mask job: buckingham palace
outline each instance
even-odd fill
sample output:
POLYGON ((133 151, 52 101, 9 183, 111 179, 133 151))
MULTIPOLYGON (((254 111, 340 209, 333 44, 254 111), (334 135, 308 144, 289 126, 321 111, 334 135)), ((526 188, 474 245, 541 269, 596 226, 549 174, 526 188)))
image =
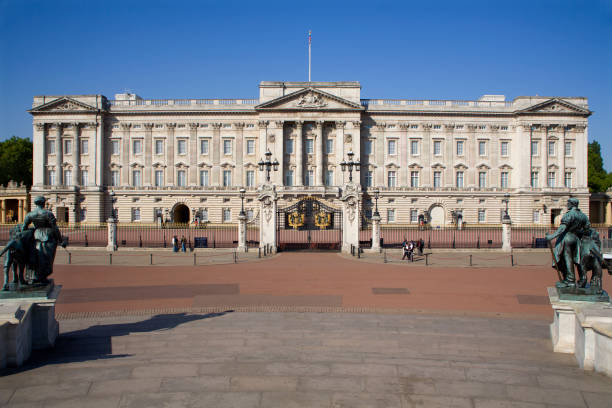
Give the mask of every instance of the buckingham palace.
POLYGON ((582 210, 588 214, 587 159, 588 100, 583 97, 520 96, 508 101, 504 95, 484 95, 475 100, 362 99, 360 82, 265 82, 260 82, 258 99, 145 99, 133 93, 121 93, 110 99, 102 95, 55 95, 35 96, 32 103, 34 154, 32 196, 44 195, 61 223, 103 223, 112 215, 123 223, 193 222, 235 223, 243 205, 249 221, 259 217, 258 195, 268 176, 275 189, 279 208, 290 206, 305 197, 313 198, 336 209, 349 176, 359 187, 359 212, 366 221, 376 205, 383 224, 425 223, 442 226, 462 221, 468 224, 499 224, 508 199, 509 214, 514 224, 549 224, 557 222, 570 195, 579 199, 582 210), (355 164, 352 172, 347 171, 347 160, 355 164), (276 165, 271 168, 263 165, 265 160, 276 165))

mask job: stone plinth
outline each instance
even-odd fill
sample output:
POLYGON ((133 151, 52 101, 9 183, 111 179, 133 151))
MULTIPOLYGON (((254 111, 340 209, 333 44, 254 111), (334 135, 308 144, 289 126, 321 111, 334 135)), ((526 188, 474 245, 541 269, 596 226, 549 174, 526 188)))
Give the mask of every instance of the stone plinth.
POLYGON ((0 299, 0 367, 7 366, 20 366, 29 358, 32 349, 42 349, 54 346, 59 332, 59 324, 55 318, 55 304, 62 286, 53 286, 47 295, 5 299, 0 299))
POLYGON ((242 252, 247 252, 247 245, 246 222, 247 218, 243 211, 238 217, 238 244, 237 251, 242 252))
POLYGON ((375 213, 372 217, 372 241, 371 252, 381 252, 380 241, 380 224, 381 218, 379 214, 375 213))
POLYGON ((108 219, 107 226, 108 231, 107 236, 107 250, 110 251, 116 251, 117 249, 117 221, 113 218, 112 217, 108 219))
POLYGON ((349 183, 344 187, 341 198, 340 198, 343 204, 342 209, 342 252, 345 253, 351 253, 351 246, 359 249, 359 219, 360 215, 359 200, 361 192, 361 188, 360 185, 349 183))
POLYGON ((557 289, 549 286, 548 291, 549 299, 555 313, 554 321, 551 325, 551 335, 554 352, 573 353, 580 367, 586 370, 594 370, 612 376, 612 309, 609 302, 588 302, 576 300, 560 300, 557 289))
POLYGON ((502 221, 502 251, 507 252, 511 252, 512 248, 511 243, 511 223, 509 217, 508 218, 504 218, 502 221))

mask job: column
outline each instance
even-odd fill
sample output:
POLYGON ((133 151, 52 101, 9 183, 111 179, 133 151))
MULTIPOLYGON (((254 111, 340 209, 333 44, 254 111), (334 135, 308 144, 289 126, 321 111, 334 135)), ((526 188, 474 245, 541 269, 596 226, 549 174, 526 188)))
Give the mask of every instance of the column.
MULTIPOLYGON (((423 135, 421 143, 420 160, 421 167, 420 171, 421 173, 419 179, 419 186, 431 186, 433 182, 431 175, 432 155, 431 128, 427 128, 423 135)), ((406 174, 407 176, 406 181, 406 185, 410 185, 410 180, 409 173, 410 169, 407 169, 406 174)), ((448 130, 448 126, 454 127, 454 125, 447 125, 446 127, 448 130)))
MULTIPOLYGON (((188 173, 189 173, 187 185, 192 186, 198 186, 199 182, 198 177, 198 170, 197 161, 199 153, 198 148, 198 136, 197 131, 199 124, 197 123, 189 123, 189 130, 190 134, 189 141, 189 148, 188 152, 189 156, 189 166, 188 173)), ((192 220, 194 219, 192 216, 192 220)))
POLYGON ((502 251, 507 252, 511 252, 512 248, 511 243, 511 220, 509 216, 507 217, 504 216, 502 219, 502 251))
POLYGON ((152 157, 153 153, 152 142, 152 129, 154 125, 153 123, 144 123, 143 125, 145 129, 144 138, 144 164, 143 187, 152 187, 152 157))
POLYGON ((18 222, 21 223, 23 222, 24 216, 24 200, 20 199, 18 201, 18 222))
POLYGON ((55 185, 60 187, 63 183, 63 167, 62 165, 63 155, 62 132, 63 124, 58 122, 56 125, 56 176, 55 185))
POLYGON ((500 180, 499 161, 501 152, 500 149, 500 142, 498 130, 499 130, 499 125, 490 125, 491 137, 489 141, 488 151, 489 165, 491 168, 487 177, 487 186, 492 187, 500 187, 500 180))
POLYGON ((80 123, 75 123, 71 126, 73 126, 74 133, 73 144, 74 142, 73 155, 74 171, 73 178, 75 186, 81 186, 81 180, 80 157, 80 123))
POLYGON ((176 171, 174 163, 175 159, 174 154, 175 137, 175 133, 176 123, 167 123, 166 126, 168 131, 167 136, 166 157, 167 167, 167 171, 165 183, 168 186, 174 186, 175 173, 176 171))
MULTIPOLYGON (((399 125, 401 132, 397 147, 399 152, 399 163, 400 169, 399 185, 404 186, 409 186, 410 177, 409 176, 409 156, 408 152, 410 147, 410 139, 408 134, 409 124, 404 123, 399 125)), ((424 178, 421 182, 425 181, 424 178)))
POLYGON ((130 156, 130 133, 131 123, 121 123, 121 128, 123 132, 122 155, 121 166, 121 186, 129 186, 130 182, 129 174, 130 166, 129 158, 130 156))
POLYGON ((530 178, 533 164, 532 161, 531 151, 532 131, 532 125, 528 123, 523 123, 516 126, 517 134, 513 140, 512 147, 510 152, 511 156, 511 164, 513 168, 510 182, 512 187, 517 188, 526 188, 530 186, 530 178))
MULTIPOLYGON (((94 160, 91 167, 94 172, 92 179, 93 180, 93 185, 100 186, 104 186, 104 175, 107 174, 107 161, 102 159, 106 156, 104 156, 105 142, 107 140, 104 136, 104 121, 102 117, 98 122, 97 116, 96 121, 90 125, 95 127, 94 139, 90 146, 95 146, 95 154, 89 154, 94 160)), ((104 221, 104 211, 100 210, 101 221, 104 221)))
POLYGON ((239 214, 238 219, 238 245, 237 250, 241 252, 247 252, 246 237, 246 220, 247 218, 245 214, 239 214))
POLYGON ((6 206, 5 201, 6 200, 2 199, 0 201, 0 223, 5 223, 6 221, 6 206))
POLYGON ((606 209, 605 218, 604 223, 607 225, 612 225, 612 201, 608 201, 605 203, 606 209))
POLYGON ((316 176, 315 185, 320 186, 324 185, 323 151, 323 133, 324 121, 315 121, 315 150, 316 176))
POLYGON ((469 132, 468 137, 465 143, 464 154, 466 158, 467 163, 466 164, 468 168, 465 176, 464 183, 464 187, 474 187, 478 185, 477 178, 477 173, 475 168, 476 162, 476 157, 478 153, 478 144, 476 138, 476 125, 468 125, 468 130, 469 132))
POLYGON ((237 130, 235 141, 235 160, 236 168, 235 166, 234 184, 240 186, 246 186, 246 179, 244 173, 244 129, 245 123, 240 122, 238 123, 234 123, 234 126, 237 130))
MULTIPOLYGON (((361 162, 361 137, 360 133, 361 129, 361 121, 353 121, 352 124, 353 127, 351 140, 352 150, 355 154, 355 158, 361 162)), ((360 184, 360 174, 358 173, 354 179, 356 184, 360 184)))
POLYGON ((280 164, 278 170, 272 174, 273 181, 279 185, 284 185, 284 168, 283 164, 284 150, 284 127, 285 121, 279 120, 275 122, 277 133, 275 136, 273 154, 272 160, 277 159, 280 164))
POLYGON ((222 124, 220 123, 212 123, 213 130, 212 145, 212 158, 213 162, 212 165, 211 178, 210 182, 211 186, 219 186, 223 184, 220 181, 220 160, 221 148, 220 131, 222 124))
POLYGON ((295 148, 296 167, 295 184, 297 186, 303 186, 303 129, 304 121, 296 121, 296 129, 297 133, 296 137, 295 148))
POLYGON ((346 121, 335 121, 336 133, 335 156, 335 166, 334 177, 336 181, 334 185, 344 185, 344 172, 342 172, 339 163, 343 160, 344 152, 344 140, 345 136, 344 132, 346 121))
MULTIPOLYGON (((446 187, 453 187, 455 183, 454 167, 455 163, 456 149, 455 143, 454 132, 450 132, 448 128, 445 136, 444 147, 444 156, 443 163, 445 167, 444 172, 444 176, 443 180, 442 185, 446 187)), ((433 179, 431 182, 433 187, 433 179)))
POLYGON ((374 126, 377 131, 376 138, 376 144, 374 148, 375 152, 375 164, 376 164, 374 185, 380 187, 386 186, 384 178, 385 160, 385 140, 384 130, 386 126, 384 123, 378 123, 374 126))
POLYGON ((559 175, 558 179, 560 187, 565 187, 565 159, 566 161, 565 154, 565 135, 566 125, 558 125, 559 137, 559 145, 557 149, 557 153, 559 168, 559 175))
POLYGON ((44 123, 36 123, 33 139, 33 185, 41 187, 45 185, 47 156, 46 149, 47 140, 45 133, 46 127, 44 123))
MULTIPOLYGON (((541 151, 542 159, 541 164, 542 162, 542 171, 544 179, 540 187, 548 187, 548 136, 549 124, 542 124, 542 146, 541 151)), ((541 181, 543 176, 540 176, 541 181)))
POLYGON ((374 252, 381 252, 380 241, 380 223, 381 219, 380 215, 373 215, 372 218, 372 242, 371 251, 374 252))

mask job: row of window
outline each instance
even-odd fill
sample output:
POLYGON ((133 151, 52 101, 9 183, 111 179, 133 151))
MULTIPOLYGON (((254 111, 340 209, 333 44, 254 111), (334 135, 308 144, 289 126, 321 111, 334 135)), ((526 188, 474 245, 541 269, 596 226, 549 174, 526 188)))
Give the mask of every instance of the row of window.
MULTIPOLYGON (((548 187, 558 187, 557 182, 557 172, 553 171, 549 171, 547 174, 546 185, 548 187)), ((531 187, 535 188, 539 188, 539 180, 540 178, 539 171, 531 171, 531 187)), ((572 187, 572 172, 565 172, 564 177, 564 187, 568 188, 572 187)))
MULTIPOLYGON (((387 222, 391 223, 396 222, 396 209, 387 209, 387 222)), ((410 209, 410 223, 415 223, 419 222, 419 211, 416 209, 410 209)), ((478 209, 478 216, 477 218, 478 222, 482 223, 486 222, 486 209, 478 209)), ((371 218, 371 209, 366 211, 366 217, 371 218)), ((500 211, 500 218, 499 220, 500 222, 503 216, 503 211, 500 211)))
MULTIPOLYGON (((209 216, 208 209, 204 208, 197 212, 196 217, 199 222, 209 222, 209 216)), ((232 221, 231 214, 231 208, 222 208, 222 222, 226 223, 232 221)), ((136 208, 132 207, 131 210, 131 221, 141 221, 141 209, 137 207, 136 208)), ((252 220, 254 216, 254 210, 249 208, 248 207, 245 211, 248 220, 252 220)), ((161 210, 157 209, 155 212, 155 216, 156 220, 162 217, 161 210)), ((118 211, 116 208, 115 213, 115 217, 118 217, 118 211)))
MULTIPOLYGON (((72 154, 73 148, 73 140, 64 140, 63 147, 63 154, 72 154)), ((88 150, 89 141, 86 139, 82 139, 80 142, 80 154, 89 154, 88 150)), ((49 154, 56 154, 56 140, 49 140, 47 143, 47 150, 49 154)))
MULTIPOLYGON (((73 180, 73 173, 71 169, 67 169, 63 171, 63 185, 74 185, 73 180)), ((88 170, 84 169, 80 171, 80 185, 86 186, 89 185, 88 170)), ((48 185, 54 185, 57 183, 56 172, 55 170, 49 170, 48 175, 48 185)))
MULTIPOLYGON (((177 142, 177 153, 180 155, 186 155, 188 150, 187 144, 187 140, 183 139, 179 139, 177 142)), ((132 154, 138 155, 143 153, 143 147, 142 140, 133 140, 132 145, 132 154)), ((227 139, 223 141, 223 154, 227 155, 231 155, 233 150, 233 145, 232 140, 227 139)), ((200 139, 200 154, 204 155, 209 154, 209 139, 200 139)), ((154 154, 159 155, 164 153, 164 140, 155 140, 154 147, 154 154)), ((255 139, 246 140, 246 153, 249 155, 255 155, 255 139)), ((120 154, 120 144, 119 140, 111 140, 111 154, 116 155, 120 154)))
MULTIPOLYGON (((134 129, 141 129, 143 125, 139 124, 135 124, 131 127, 134 129)), ((199 126, 201 128, 208 128, 210 124, 204 123, 200 123, 199 126)), ((165 126, 162 124, 156 124, 155 123, 154 128, 159 129, 163 128, 165 126)), ((226 123, 221 126, 224 128, 231 128, 232 124, 226 123)), ((177 128, 185 128, 188 126, 185 124, 177 124, 177 128)), ((113 124, 111 129, 119 129, 119 124, 113 124)), ((253 124, 246 124, 245 127, 248 128, 253 128, 256 126, 253 124)))
MULTIPOLYGON (((557 154, 557 145, 556 141, 549 140, 548 143, 547 155, 550 157, 555 157, 557 154)), ((538 156, 540 155, 539 151, 539 147, 540 141, 531 141, 531 156, 538 156)), ((572 142, 566 141, 564 145, 564 156, 572 156, 572 142)))

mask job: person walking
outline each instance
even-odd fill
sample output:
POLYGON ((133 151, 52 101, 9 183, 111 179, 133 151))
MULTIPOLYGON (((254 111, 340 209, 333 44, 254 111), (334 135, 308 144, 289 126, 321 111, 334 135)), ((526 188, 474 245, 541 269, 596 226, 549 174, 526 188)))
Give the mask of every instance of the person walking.
POLYGON ((176 235, 174 235, 172 239, 173 252, 178 252, 178 239, 176 235))
POLYGON ((405 241, 402 243, 403 254, 402 259, 403 261, 407 256, 409 260, 410 258, 410 253, 409 244, 407 240, 403 240, 405 241))
POLYGON ((181 242, 181 248, 182 252, 186 252, 186 245, 187 241, 184 235, 183 235, 180 242, 181 242))

